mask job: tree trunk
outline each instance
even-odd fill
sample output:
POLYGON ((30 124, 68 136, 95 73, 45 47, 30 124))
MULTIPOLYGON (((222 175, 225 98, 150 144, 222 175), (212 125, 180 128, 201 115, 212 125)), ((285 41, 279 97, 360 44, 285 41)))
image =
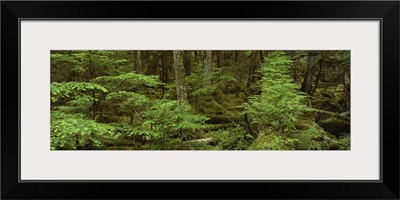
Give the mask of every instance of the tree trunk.
POLYGON ((187 96, 186 86, 185 79, 185 71, 183 63, 183 51, 173 51, 174 59, 174 64, 175 78, 176 84, 177 100, 181 102, 186 104, 188 103, 187 96))
POLYGON ((239 55, 240 51, 234 51, 234 65, 237 66, 239 61, 239 55))
POLYGON ((172 61, 171 54, 173 52, 168 51, 164 51, 163 54, 163 83, 169 83, 169 72, 172 67, 172 64, 171 59, 172 61))
POLYGON ((217 55, 216 54, 217 60, 217 68, 219 68, 221 64, 220 59, 220 51, 216 51, 217 55))
POLYGON ((140 50, 138 50, 136 56, 136 71, 139 75, 140 74, 142 73, 141 60, 141 54, 140 50))
POLYGON ((192 69, 191 62, 192 58, 191 51, 184 51, 184 64, 186 75, 190 75, 191 73, 191 67, 192 69))
POLYGON ((133 50, 131 54, 132 58, 132 71, 135 72, 136 72, 136 60, 135 56, 136 56, 134 51, 133 50))
POLYGON ((194 51, 194 60, 197 61, 198 61, 198 51, 194 51))
POLYGON ((204 75, 203 84, 206 85, 210 84, 211 82, 211 68, 212 56, 212 52, 210 51, 206 51, 206 54, 204 62, 204 75))
POLYGON ((312 91, 312 82, 315 65, 315 63, 316 53, 312 52, 308 53, 308 64, 304 78, 304 80, 302 84, 301 91, 306 93, 310 95, 311 95, 312 91))
POLYGON ((251 84, 251 83, 253 80, 253 76, 256 69, 256 66, 259 65, 260 65, 259 58, 260 60, 258 52, 254 51, 253 52, 251 56, 251 60, 249 69, 248 80, 246 84, 246 87, 249 88, 251 84))
POLYGON ((343 92, 343 98, 345 102, 347 109, 350 110, 350 79, 346 72, 344 75, 343 92))
POLYGON ((319 82, 322 74, 323 66, 323 61, 321 58, 319 61, 319 71, 317 76, 316 79, 313 91, 312 90, 312 95, 314 94, 319 85, 319 82))
POLYGON ((155 51, 153 51, 149 58, 150 58, 150 64, 147 70, 147 74, 152 75, 157 75, 158 73, 157 74, 157 70, 159 63, 159 56, 157 52, 155 51))

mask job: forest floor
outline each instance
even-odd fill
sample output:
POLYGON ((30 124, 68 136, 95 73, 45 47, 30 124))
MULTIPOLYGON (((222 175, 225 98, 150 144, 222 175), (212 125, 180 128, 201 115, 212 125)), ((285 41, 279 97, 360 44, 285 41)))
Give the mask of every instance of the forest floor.
MULTIPOLYGON (((207 112, 207 108, 215 113, 204 114, 210 118, 205 124, 203 133, 182 142, 190 146, 199 147, 203 150, 214 150, 215 145, 220 147, 216 149, 224 150, 223 146, 226 148, 230 147, 229 140, 241 140, 240 136, 228 132, 225 138, 223 132, 231 130, 240 124, 241 128, 246 129, 246 127, 242 117, 238 115, 237 106, 244 102, 244 93, 237 94, 219 94, 219 98, 213 98, 201 107, 201 112, 207 112), (227 99, 235 99, 235 102, 227 101, 227 99), (216 114, 215 110, 220 110, 216 114), (241 95, 242 98, 236 98, 241 95), (229 143, 224 145, 220 143, 229 143)), ((324 130, 325 136, 317 139, 320 140, 331 140, 331 148, 336 149, 341 137, 350 135, 350 113, 346 109, 341 96, 341 86, 338 87, 327 87, 321 92, 317 91, 309 104, 314 108, 321 110, 322 112, 305 115, 298 120, 297 127, 298 131, 314 128, 316 123, 324 130)), ((106 144, 104 150, 131 150, 148 149, 146 145, 138 145, 135 141, 122 139, 117 142, 106 144)), ((258 142, 253 139, 253 142, 258 142)))

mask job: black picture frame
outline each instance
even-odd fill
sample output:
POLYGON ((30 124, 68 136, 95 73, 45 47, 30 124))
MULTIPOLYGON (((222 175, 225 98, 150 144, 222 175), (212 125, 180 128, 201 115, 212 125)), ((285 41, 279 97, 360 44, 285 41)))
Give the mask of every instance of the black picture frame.
POLYGON ((1 199, 131 199, 202 199, 206 198, 231 199, 389 199, 399 199, 399 13, 400 3, 396 1, 257 1, 250 2, 234 1, 205 1, 201 2, 189 1, 148 1, 144 2, 134 1, 69 1, 1 1, 1 8, 1 117, 1 199), (184 20, 243 19, 311 19, 315 20, 326 19, 344 20, 355 19, 381 19, 381 143, 382 147, 381 166, 381 181, 375 182, 363 181, 351 182, 341 181, 335 182, 313 181, 178 181, 158 181, 126 182, 112 181, 105 182, 87 181, 32 182, 19 182, 19 165, 20 99, 19 60, 19 19, 180 19, 184 20))

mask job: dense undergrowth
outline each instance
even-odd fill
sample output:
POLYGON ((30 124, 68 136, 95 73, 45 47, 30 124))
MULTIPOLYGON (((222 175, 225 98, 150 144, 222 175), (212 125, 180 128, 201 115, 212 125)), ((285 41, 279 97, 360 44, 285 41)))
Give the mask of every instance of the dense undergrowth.
POLYGON ((183 54, 184 80, 176 81, 180 57, 168 51, 51 51, 51 142, 50 146, 52 150, 350 150, 350 117, 348 77, 350 67, 348 51, 324 51, 316 52, 298 51, 294 52, 274 51, 218 51, 212 58, 206 51, 188 51, 183 54), (305 76, 311 76, 311 90, 303 91, 305 76))

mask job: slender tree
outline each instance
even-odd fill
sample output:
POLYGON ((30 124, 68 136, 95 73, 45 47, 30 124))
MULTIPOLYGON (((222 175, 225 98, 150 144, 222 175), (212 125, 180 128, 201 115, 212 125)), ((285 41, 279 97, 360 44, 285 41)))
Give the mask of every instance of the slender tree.
POLYGON ((253 79, 255 71, 257 66, 260 66, 260 55, 257 51, 253 51, 250 56, 250 63, 248 71, 248 80, 246 84, 246 87, 249 88, 253 79))
POLYGON ((141 55, 141 51, 139 49, 136 54, 136 72, 140 74, 142 73, 141 55))
POLYGON ((183 61, 183 51, 173 51, 174 59, 174 64, 175 78, 176 84, 177 100, 181 101, 181 102, 186 104, 188 103, 186 87, 185 78, 185 71, 183 61))
POLYGON ((218 69, 221 65, 221 61, 220 56, 221 51, 216 51, 217 64, 216 65, 218 69))
POLYGON ((312 81, 315 68, 316 52, 309 52, 308 55, 308 63, 306 71, 304 78, 304 80, 302 84, 301 91, 306 93, 310 95, 312 94, 312 81))
POLYGON ((318 61, 319 67, 319 68, 315 83, 314 87, 311 94, 312 95, 314 94, 316 90, 319 86, 319 82, 321 78, 323 67, 323 59, 321 59, 318 61))
POLYGON ((184 61, 183 61, 185 69, 186 75, 190 75, 192 70, 192 64, 191 66, 192 56, 191 51, 184 51, 184 61))
POLYGON ((204 62, 204 77, 203 81, 204 85, 210 84, 211 80, 210 81, 211 73, 211 68, 212 56, 212 52, 209 50, 210 51, 206 51, 206 54, 204 62))
POLYGON ((343 98, 345 102, 345 104, 347 109, 350 110, 350 79, 347 73, 345 71, 344 75, 343 92, 343 98))

